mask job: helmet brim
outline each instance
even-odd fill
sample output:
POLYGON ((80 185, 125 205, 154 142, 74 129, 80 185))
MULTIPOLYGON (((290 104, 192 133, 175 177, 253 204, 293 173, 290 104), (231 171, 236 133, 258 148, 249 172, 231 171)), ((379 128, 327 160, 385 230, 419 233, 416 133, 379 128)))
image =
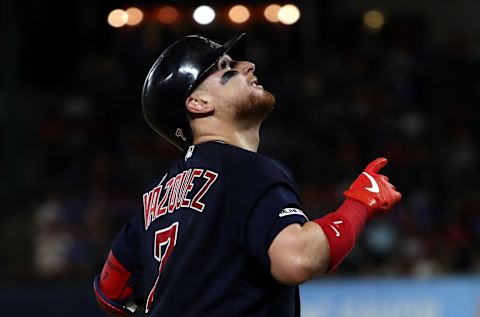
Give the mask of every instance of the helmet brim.
POLYGON ((228 54, 235 60, 243 59, 246 50, 247 44, 247 33, 242 33, 237 36, 231 39, 222 45, 223 49, 222 51, 211 65, 201 74, 199 76, 194 84, 188 89, 187 93, 187 97, 194 91, 205 78, 212 73, 216 66, 218 62, 224 55, 228 54))
POLYGON ((247 35, 246 33, 242 33, 238 35, 239 36, 233 38, 226 42, 223 46, 225 47, 226 51, 224 55, 228 53, 232 58, 237 60, 242 59, 243 59, 245 53, 246 47, 246 43, 247 35))

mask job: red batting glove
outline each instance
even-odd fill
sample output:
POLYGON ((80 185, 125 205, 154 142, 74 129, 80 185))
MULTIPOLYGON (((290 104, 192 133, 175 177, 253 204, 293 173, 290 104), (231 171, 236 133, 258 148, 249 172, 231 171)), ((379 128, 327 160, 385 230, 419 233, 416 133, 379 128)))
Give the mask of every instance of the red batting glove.
POLYGON ((391 209, 400 201, 402 196, 393 185, 389 183, 387 177, 378 173, 389 161, 385 158, 381 157, 371 162, 352 184, 349 189, 344 192, 345 197, 359 201, 367 207, 368 217, 371 218, 377 215, 388 212, 391 209))

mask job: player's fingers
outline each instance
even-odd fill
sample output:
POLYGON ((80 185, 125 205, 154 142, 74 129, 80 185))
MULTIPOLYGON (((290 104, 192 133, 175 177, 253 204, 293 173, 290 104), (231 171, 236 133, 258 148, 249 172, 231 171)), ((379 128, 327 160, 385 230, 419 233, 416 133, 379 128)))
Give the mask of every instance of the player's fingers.
POLYGON ((396 187, 392 184, 387 182, 385 184, 388 189, 396 191, 396 187))
POLYGON ((394 191, 389 195, 391 195, 390 198, 379 202, 380 207, 385 210, 392 208, 400 201, 402 197, 401 193, 397 192, 398 191, 394 191))
POLYGON ((395 203, 399 202, 402 198, 402 194, 399 192, 395 191, 393 195, 395 200, 395 203))
POLYGON ((388 162, 388 161, 386 158, 382 157, 376 159, 370 163, 368 165, 365 169, 364 171, 370 173, 376 173, 380 171, 388 162))

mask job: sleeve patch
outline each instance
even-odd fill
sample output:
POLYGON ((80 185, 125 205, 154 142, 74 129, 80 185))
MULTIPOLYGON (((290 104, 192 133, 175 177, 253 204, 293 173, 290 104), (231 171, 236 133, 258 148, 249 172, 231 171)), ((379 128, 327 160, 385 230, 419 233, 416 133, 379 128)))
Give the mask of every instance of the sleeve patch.
POLYGON ((295 208, 285 208, 279 213, 279 217, 283 217, 293 215, 300 215, 304 217, 308 220, 309 220, 308 218, 302 210, 295 208))

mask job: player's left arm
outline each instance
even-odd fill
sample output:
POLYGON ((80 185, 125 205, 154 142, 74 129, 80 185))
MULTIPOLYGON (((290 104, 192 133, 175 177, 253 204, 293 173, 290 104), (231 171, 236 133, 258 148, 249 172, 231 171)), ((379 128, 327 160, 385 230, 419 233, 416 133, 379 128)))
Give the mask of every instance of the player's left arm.
POLYGON ((129 316, 134 314, 138 307, 137 303, 134 301, 137 292, 138 278, 119 261, 111 250, 102 270, 101 274, 95 277, 93 286, 97 301, 100 307, 106 312, 113 316, 129 316))
POLYGON ((93 285, 97 301, 103 310, 114 316, 126 316, 134 314, 140 306, 144 304, 144 292, 141 281, 141 275, 142 269, 140 251, 140 234, 143 227, 143 215, 138 213, 125 224, 117 235, 111 246, 111 250, 100 274, 95 277, 93 285))
POLYGON ((370 163, 344 194, 347 199, 337 210, 321 218, 310 221, 302 225, 296 223, 288 226, 278 233, 269 247, 268 252, 271 274, 280 282, 287 284, 300 284, 316 276, 335 269, 348 254, 354 246, 357 238, 362 231, 367 220, 389 211, 401 200, 401 195, 389 181, 387 177, 378 173, 387 162, 386 158, 379 158, 370 163))

